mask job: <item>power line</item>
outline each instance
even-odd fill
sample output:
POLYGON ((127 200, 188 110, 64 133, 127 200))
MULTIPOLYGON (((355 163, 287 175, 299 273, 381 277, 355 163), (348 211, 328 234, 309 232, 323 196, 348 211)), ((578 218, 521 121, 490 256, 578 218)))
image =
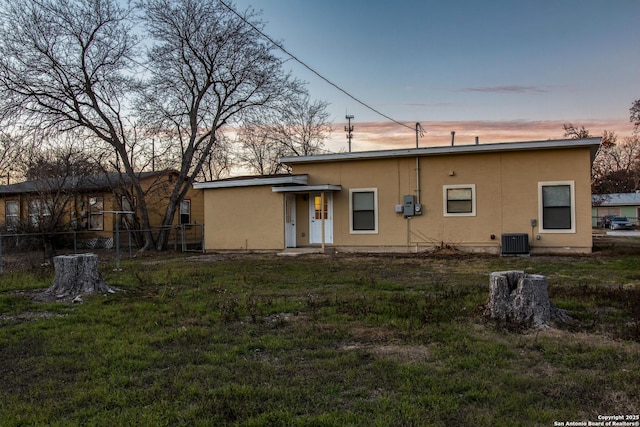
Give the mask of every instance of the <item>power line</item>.
POLYGON ((374 108, 352 95, 348 92, 322 75, 314 69, 298 58, 258 28, 253 24, 247 20, 234 9, 228 5, 223 0, 219 0, 221 4, 225 6, 229 10, 271 43, 294 60, 306 68, 318 77, 341 92, 368 109, 385 118, 401 126, 405 127, 414 131, 415 128, 404 123, 398 121, 388 116, 374 108))

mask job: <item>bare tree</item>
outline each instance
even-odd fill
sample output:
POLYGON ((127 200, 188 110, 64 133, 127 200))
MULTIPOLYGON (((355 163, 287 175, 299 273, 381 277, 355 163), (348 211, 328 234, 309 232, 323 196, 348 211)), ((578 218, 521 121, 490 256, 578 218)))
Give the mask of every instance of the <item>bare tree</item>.
MULTIPOLYGON (((163 133, 180 150, 181 158, 178 178, 167 207, 162 224, 171 224, 177 207, 205 163, 207 154, 218 145, 217 135, 226 125, 231 123, 244 111, 256 108, 267 108, 281 104, 301 90, 301 83, 283 72, 282 61, 273 52, 275 47, 262 41, 255 29, 263 26, 250 11, 239 16, 223 3, 194 0, 142 0, 141 4, 144 10, 146 27, 152 39, 147 68, 163 72, 151 74, 141 106, 146 125, 163 133)), ((160 244, 166 241, 169 233, 163 232, 159 239, 160 244)))
MULTIPOLYGON (((596 194, 625 193, 640 189, 640 141, 637 136, 626 138, 620 145, 617 141, 617 135, 613 132, 604 130, 601 141, 592 166, 591 176, 592 192, 596 194)), ((584 126, 577 128, 572 124, 563 124, 564 135, 575 139, 582 138, 587 138, 591 136, 590 132, 584 126)))
MULTIPOLYGON (((83 132, 86 138, 106 144, 114 149, 118 164, 130 178, 137 194, 144 228, 149 229, 148 211, 141 186, 137 179, 128 148, 128 116, 132 113, 128 101, 140 85, 134 77, 137 65, 134 59, 137 40, 132 31, 132 9, 114 0, 31 0, 23 2, 4 0, 2 4, 0 39, 0 114, 4 117, 11 117, 25 128, 83 132)), ((149 230, 145 239, 149 247, 154 240, 149 230)))
POLYGON ((216 144, 208 153, 198 154, 198 157, 203 156, 205 160, 201 169, 200 173, 196 178, 206 181, 219 180, 229 176, 234 164, 231 141, 223 134, 221 132, 216 138, 216 144))
POLYGON ((72 226, 70 213, 74 217, 75 201, 79 196, 79 192, 85 184, 85 178, 98 172, 100 168, 91 156, 91 150, 85 150, 78 146, 67 143, 53 145, 45 144, 45 148, 35 148, 16 165, 17 169, 22 169, 28 181, 24 191, 29 194, 28 203, 28 216, 17 224, 16 231, 37 234, 41 237, 44 249, 45 259, 51 259, 55 254, 54 241, 58 232, 69 230, 72 226))
POLYGON ((279 162, 282 156, 307 156, 316 154, 320 152, 331 131, 331 126, 328 120, 327 103, 323 101, 311 102, 308 94, 302 93, 276 111, 260 111, 257 115, 245 116, 243 124, 238 133, 238 139, 241 146, 240 162, 255 173, 262 174, 272 174, 287 171, 287 166, 279 162))
POLYGON ((563 125, 564 132, 564 136, 574 139, 588 138, 591 137, 590 132, 583 126, 577 129, 573 124, 569 123, 563 125))
POLYGON ((293 156, 307 156, 316 154, 322 150, 324 140, 327 139, 331 132, 331 126, 328 120, 329 115, 326 109, 329 103, 322 101, 316 101, 312 102, 307 94, 305 94, 294 99, 291 103, 287 104, 280 114, 280 118, 275 122, 276 128, 276 137, 285 148, 284 155, 293 156))
POLYGON ((284 154, 283 145, 279 143, 275 137, 275 131, 273 126, 262 123, 257 123, 247 120, 243 124, 239 130, 237 135, 240 148, 238 155, 239 162, 252 173, 260 175, 272 175, 286 170, 284 165, 279 161, 280 157, 284 154))
POLYGON ((617 136, 614 132, 604 131, 601 143, 592 166, 592 192, 595 194, 603 194, 633 192, 640 189, 640 138, 637 134, 626 138, 620 143, 617 142, 617 136))
MULTIPOLYGON (((0 0, 0 117, 11 119, 25 128, 44 128, 61 132, 82 130, 85 137, 108 147, 116 153, 113 167, 126 173, 138 202, 146 249, 165 247, 169 232, 166 228, 155 237, 150 229, 148 205, 137 174, 139 154, 149 151, 149 134, 153 137, 152 152, 156 148, 168 158, 175 160, 179 175, 170 194, 162 224, 166 226, 172 224, 177 207, 219 141, 218 134, 244 110, 277 106, 301 91, 301 84, 283 71, 282 60, 273 54, 274 46, 261 40, 255 29, 262 26, 253 13, 238 15, 224 3, 198 0, 140 0, 139 5, 143 27, 133 29, 135 8, 119 0, 0 0), (136 50, 139 46, 137 33, 148 48, 147 60, 136 50), (144 130, 144 138, 131 127, 135 124, 144 130)), ((144 158, 155 161, 159 157, 153 152, 144 158)))
POLYGON ((16 162, 20 157, 25 147, 22 140, 11 134, 4 133, 0 133, 0 179, 2 184, 11 184, 12 175, 16 170, 16 162))
POLYGON ((640 129, 640 99, 633 101, 631 108, 630 109, 630 121, 635 124, 634 125, 634 131, 639 133, 640 129))

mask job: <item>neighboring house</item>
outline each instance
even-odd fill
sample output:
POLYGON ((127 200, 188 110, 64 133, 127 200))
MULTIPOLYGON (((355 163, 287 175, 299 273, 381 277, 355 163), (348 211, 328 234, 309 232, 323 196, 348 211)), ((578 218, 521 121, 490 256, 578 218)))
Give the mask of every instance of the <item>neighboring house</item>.
MULTIPOLYGON (((0 227, 5 232, 12 232, 19 228, 37 230, 40 221, 45 223, 56 209, 52 206, 62 206, 59 210, 60 220, 55 223, 59 228, 80 231, 83 238, 111 238, 115 229, 115 211, 136 211, 137 198, 134 196, 131 203, 123 194, 133 192, 128 176, 113 173, 90 176, 58 178, 29 181, 0 186, 0 227)), ((141 172, 139 176, 141 184, 147 194, 146 198, 152 227, 160 227, 166 207, 169 194, 178 172, 170 170, 152 172, 141 172)), ((204 219, 202 191, 190 189, 187 196, 180 206, 174 219, 174 224, 184 224, 203 223, 204 219)), ((135 228, 133 215, 119 214, 122 224, 118 227, 122 229, 128 227, 135 228)))
POLYGON ((640 191, 633 193, 619 193, 596 195, 592 195, 592 226, 596 227, 601 225, 602 218, 607 215, 612 215, 625 216, 634 224, 639 225, 640 211, 640 191))
POLYGON ((193 184, 194 188, 204 190, 205 234, 205 250, 278 250, 307 247, 340 251, 389 252, 418 252, 444 247, 487 253, 529 253, 529 245, 533 253, 588 253, 592 251, 590 170, 601 138, 559 140, 404 149, 282 158, 292 169, 291 175, 246 177, 193 184))

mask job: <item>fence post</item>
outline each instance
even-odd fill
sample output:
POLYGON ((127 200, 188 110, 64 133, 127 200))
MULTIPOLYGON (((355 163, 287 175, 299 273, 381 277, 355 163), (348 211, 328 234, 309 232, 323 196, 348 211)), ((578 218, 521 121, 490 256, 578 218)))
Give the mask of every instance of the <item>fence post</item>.
POLYGON ((177 231, 175 227, 172 227, 172 228, 174 232, 174 251, 177 251, 178 241, 178 236, 177 231))
POLYGON ((204 224, 202 224, 201 227, 201 248, 202 253, 205 253, 205 241, 204 228, 204 224))
POLYGON ((120 246, 119 225, 119 212, 115 212, 115 235, 116 265, 116 271, 121 271, 120 266, 120 246))
POLYGON ((3 256, 2 249, 2 235, 0 232, 0 274, 4 273, 3 272, 2 260, 3 256))

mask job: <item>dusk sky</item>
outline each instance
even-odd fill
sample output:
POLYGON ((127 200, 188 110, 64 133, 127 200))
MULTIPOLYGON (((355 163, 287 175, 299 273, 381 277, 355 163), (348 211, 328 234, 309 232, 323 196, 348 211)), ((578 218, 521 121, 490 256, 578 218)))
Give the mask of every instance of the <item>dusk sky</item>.
MULTIPOLYGON (((562 123, 584 126, 599 137, 604 129, 614 131, 621 137, 630 135, 629 110, 633 101, 640 98, 640 0, 492 0, 488 1, 458 0, 437 1, 419 0, 234 0, 238 11, 252 6, 266 23, 265 33, 282 43, 285 48, 324 77, 380 112, 412 128, 419 121, 427 132, 420 140, 421 146, 450 144, 452 130, 456 132, 456 144, 473 143, 476 135, 482 143, 557 138, 563 137, 562 123)), ((415 147, 415 132, 386 119, 345 95, 291 59, 287 64, 295 76, 307 82, 312 98, 329 102, 330 117, 335 129, 326 147, 333 151, 346 150, 345 114, 355 115, 352 151, 415 147)))

